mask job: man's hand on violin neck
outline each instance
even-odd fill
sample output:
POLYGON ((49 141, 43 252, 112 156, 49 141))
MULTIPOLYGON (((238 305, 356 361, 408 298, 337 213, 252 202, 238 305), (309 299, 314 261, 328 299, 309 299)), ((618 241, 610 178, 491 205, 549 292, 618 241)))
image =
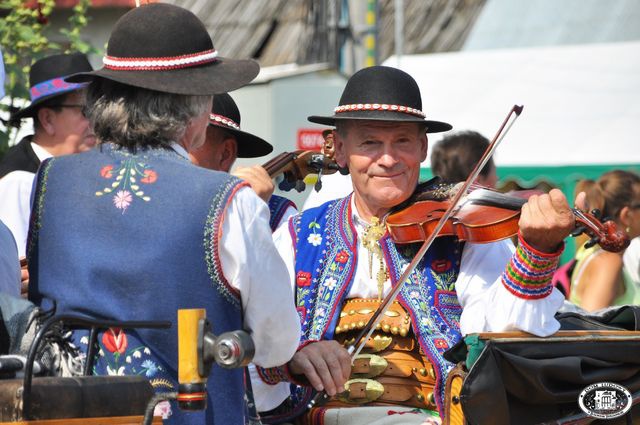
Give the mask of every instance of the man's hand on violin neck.
POLYGON ((342 345, 335 341, 320 341, 309 344, 300 349, 293 357, 289 364, 289 369, 292 374, 297 375, 304 375, 314 389, 318 391, 325 391, 330 397, 344 390, 344 385, 351 373, 351 358, 347 351, 342 345))
POLYGON ((552 253, 557 251, 561 243, 573 230, 575 226, 574 215, 563 193, 557 189, 553 189, 547 194, 531 196, 526 204, 524 204, 519 222, 520 233, 524 240, 535 249, 547 253, 552 253))

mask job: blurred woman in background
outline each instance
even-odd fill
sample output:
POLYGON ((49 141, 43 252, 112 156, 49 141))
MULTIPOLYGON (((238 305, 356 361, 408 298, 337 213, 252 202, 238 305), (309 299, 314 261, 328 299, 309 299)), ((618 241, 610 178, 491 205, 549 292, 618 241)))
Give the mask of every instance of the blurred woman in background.
MULTIPOLYGON (((593 311, 613 305, 640 304, 640 282, 635 282, 637 276, 630 271, 623 260, 624 252, 614 253, 602 250, 597 244, 587 249, 583 244, 576 253, 576 264, 572 275, 571 301, 589 311, 593 311)), ((620 170, 613 170, 602 175, 597 181, 589 180, 581 181, 576 188, 577 193, 584 191, 590 209, 599 209, 602 213, 602 217, 608 217, 615 221, 619 229, 625 231, 630 239, 640 236, 640 176, 632 172, 620 170)))

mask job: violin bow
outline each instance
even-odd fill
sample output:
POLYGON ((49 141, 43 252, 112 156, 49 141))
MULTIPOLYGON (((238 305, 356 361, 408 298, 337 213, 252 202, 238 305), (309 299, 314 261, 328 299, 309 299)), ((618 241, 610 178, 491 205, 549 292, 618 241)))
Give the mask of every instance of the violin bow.
MULTIPOLYGON (((396 298, 403 286, 424 256, 443 227, 455 211, 463 196, 469 189, 493 154, 498 145, 502 141, 517 118, 523 110, 523 106, 514 105, 501 125, 493 139, 472 171, 451 201, 449 207, 444 213, 431 234, 426 239, 399 279, 396 285, 384 299, 381 304, 347 350, 351 356, 352 363, 362 350, 386 312, 396 298)), ((309 403, 307 407, 311 408, 321 399, 328 399, 326 393, 320 392, 309 403)))

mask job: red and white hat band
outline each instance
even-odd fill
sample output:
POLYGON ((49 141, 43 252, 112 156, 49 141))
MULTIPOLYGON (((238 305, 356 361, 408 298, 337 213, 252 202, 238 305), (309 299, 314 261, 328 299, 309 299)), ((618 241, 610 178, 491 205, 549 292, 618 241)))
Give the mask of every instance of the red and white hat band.
POLYGON ((424 118, 426 117, 426 114, 420 110, 406 106, 385 104, 376 104, 378 103, 370 104, 357 104, 341 105, 335 108, 334 111, 336 114, 345 112, 356 111, 368 111, 372 110, 383 111, 390 111, 406 113, 418 116, 424 118))
POLYGON ((160 57, 132 58, 116 57, 105 55, 103 59, 103 63, 105 68, 113 70, 165 70, 178 69, 192 67, 215 61, 218 55, 216 50, 212 49, 206 51, 185 55, 169 57, 160 57))
POLYGON ((210 123, 216 125, 222 124, 223 125, 232 128, 236 130, 240 130, 240 128, 239 124, 238 124, 232 120, 224 116, 216 114, 211 113, 210 116, 210 123))

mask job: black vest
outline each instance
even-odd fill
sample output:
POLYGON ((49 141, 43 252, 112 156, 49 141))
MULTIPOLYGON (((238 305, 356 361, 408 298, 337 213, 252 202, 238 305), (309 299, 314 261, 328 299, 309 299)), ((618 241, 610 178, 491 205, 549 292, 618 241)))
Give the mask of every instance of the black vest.
POLYGON ((9 149, 0 162, 0 178, 1 178, 13 171, 25 171, 35 173, 40 165, 40 160, 31 147, 32 136, 26 136, 16 145, 9 149))

